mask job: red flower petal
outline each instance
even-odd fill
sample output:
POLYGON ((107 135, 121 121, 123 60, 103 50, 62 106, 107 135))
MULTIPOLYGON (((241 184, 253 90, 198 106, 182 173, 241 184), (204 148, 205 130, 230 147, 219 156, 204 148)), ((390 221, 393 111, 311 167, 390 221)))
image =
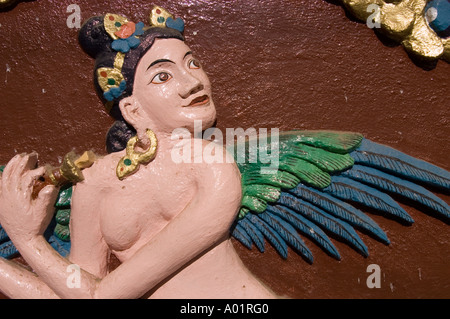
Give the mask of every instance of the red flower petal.
POLYGON ((129 22, 123 25, 122 25, 120 29, 114 33, 117 36, 122 39, 125 39, 131 36, 135 31, 136 27, 135 28, 135 23, 131 22, 129 22))

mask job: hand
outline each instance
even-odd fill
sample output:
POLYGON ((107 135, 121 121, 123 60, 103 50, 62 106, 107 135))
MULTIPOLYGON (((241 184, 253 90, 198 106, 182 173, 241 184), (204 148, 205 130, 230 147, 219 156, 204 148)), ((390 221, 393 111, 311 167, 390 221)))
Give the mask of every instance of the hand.
POLYGON ((0 180, 0 223, 14 243, 27 241, 39 235, 43 234, 51 219, 53 214, 53 204, 55 201, 58 193, 57 189, 52 185, 44 187, 39 193, 36 199, 32 198, 33 185, 37 179, 44 175, 45 171, 45 167, 36 168, 37 164, 37 153, 16 155, 6 166, 0 180))

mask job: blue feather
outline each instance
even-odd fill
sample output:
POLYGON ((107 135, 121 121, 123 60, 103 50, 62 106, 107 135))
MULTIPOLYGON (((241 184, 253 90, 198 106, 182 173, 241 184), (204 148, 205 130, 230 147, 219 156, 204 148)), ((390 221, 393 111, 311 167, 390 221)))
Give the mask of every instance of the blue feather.
POLYGON ((304 242, 300 237, 294 228, 286 221, 276 215, 270 214, 267 210, 266 212, 256 215, 262 219, 280 234, 281 237, 290 245, 306 258, 309 263, 313 264, 313 255, 304 242))
POLYGON ((48 243, 63 257, 65 257, 69 255, 71 244, 70 242, 66 242, 53 235, 48 238, 48 243))
POLYGON ((271 214, 276 215, 282 218, 288 222, 293 226, 300 232, 307 236, 313 240, 328 253, 333 257, 340 261, 340 255, 336 248, 326 234, 316 225, 301 215, 290 209, 281 205, 273 206, 268 205, 267 209, 271 214))
MULTIPOLYGON (((70 250, 71 244, 70 242, 65 242, 56 237, 57 236, 52 235, 54 227, 54 221, 53 219, 44 233, 44 236, 48 242, 61 256, 65 257, 69 254, 70 250)), ((0 226, 0 242, 3 242, 0 246, 0 256, 6 259, 10 259, 18 255, 19 253, 15 247, 13 243, 9 238, 5 230, 0 226)))
POLYGON ((248 234, 244 229, 243 227, 238 224, 240 223, 236 223, 232 232, 232 236, 240 242, 246 247, 249 249, 253 248, 252 247, 252 244, 253 242, 251 238, 248 234))
POLYGON ((9 240, 9 238, 6 232, 0 224, 0 242, 4 242, 5 240, 9 240))
POLYGON ((332 183, 326 188, 323 191, 342 199, 356 202, 375 209, 392 215, 402 219, 403 220, 408 223, 413 223, 414 221, 408 213, 398 205, 399 204, 386 194, 366 185, 355 181, 346 177, 338 176, 332 176, 332 183))
POLYGON ((359 147, 354 151, 350 155, 354 158, 355 162, 368 166, 374 167, 387 172, 395 174, 407 179, 418 181, 446 190, 450 190, 450 172, 424 161, 417 159, 387 146, 378 144, 366 139, 364 139, 359 147))
POLYGON ((350 244, 357 250, 365 256, 368 256, 368 250, 364 243, 352 227, 345 222, 336 218, 317 207, 288 193, 282 193, 278 202, 280 204, 296 211, 315 223, 323 226, 323 228, 329 231, 350 244))
POLYGON ((19 253, 13 244, 12 241, 8 241, 6 242, 1 244, 0 247, 0 257, 7 259, 10 259, 18 255, 19 253))
POLYGON ((341 174, 342 175, 370 185, 386 191, 398 194, 417 202, 430 208, 436 212, 447 218, 450 218, 450 209, 446 202, 445 202, 431 192, 420 186, 413 183, 382 172, 382 171, 372 168, 359 165, 355 165, 353 168, 341 174))
POLYGON ((390 242, 384 231, 368 216, 348 203, 342 201, 333 196, 302 184, 299 184, 296 188, 288 191, 297 197, 304 199, 318 207, 343 220, 354 226, 366 231, 388 245, 390 242))
POLYGON ((286 243, 276 230, 275 230, 263 220, 259 218, 254 214, 251 213, 246 215, 246 218, 261 231, 267 239, 282 257, 286 259, 288 255, 287 245, 286 243))
POLYGON ((244 229, 251 238, 260 252, 264 252, 265 250, 265 245, 264 236, 261 232, 249 219, 248 215, 252 215, 249 213, 243 218, 238 220, 238 224, 244 229))

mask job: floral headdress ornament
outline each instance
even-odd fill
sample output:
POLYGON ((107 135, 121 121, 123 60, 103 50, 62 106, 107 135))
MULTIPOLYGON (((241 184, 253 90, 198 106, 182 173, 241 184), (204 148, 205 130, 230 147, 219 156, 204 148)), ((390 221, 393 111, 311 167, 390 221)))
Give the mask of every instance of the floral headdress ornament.
POLYGON ((107 13, 104 17, 103 25, 107 33, 113 40, 111 47, 114 51, 117 51, 113 68, 107 67, 102 67, 97 70, 97 75, 98 83, 103 91, 103 97, 107 100, 106 107, 108 111, 112 108, 113 100, 122 95, 126 88, 126 82, 122 73, 122 67, 124 62, 125 54, 139 46, 141 37, 146 29, 153 27, 164 27, 175 29, 182 33, 184 30, 184 21, 180 18, 175 19, 168 11, 158 6, 154 6, 150 15, 150 27, 145 27, 143 22, 135 23, 120 15, 107 13))

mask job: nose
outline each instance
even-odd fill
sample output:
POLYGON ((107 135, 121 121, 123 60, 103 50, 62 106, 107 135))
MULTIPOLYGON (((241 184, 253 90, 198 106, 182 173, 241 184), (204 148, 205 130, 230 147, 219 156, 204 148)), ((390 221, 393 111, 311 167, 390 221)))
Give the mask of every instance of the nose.
POLYGON ((180 82, 180 86, 179 95, 184 99, 185 99, 198 92, 202 91, 204 88, 202 81, 188 72, 186 72, 183 77, 183 81, 180 82))

